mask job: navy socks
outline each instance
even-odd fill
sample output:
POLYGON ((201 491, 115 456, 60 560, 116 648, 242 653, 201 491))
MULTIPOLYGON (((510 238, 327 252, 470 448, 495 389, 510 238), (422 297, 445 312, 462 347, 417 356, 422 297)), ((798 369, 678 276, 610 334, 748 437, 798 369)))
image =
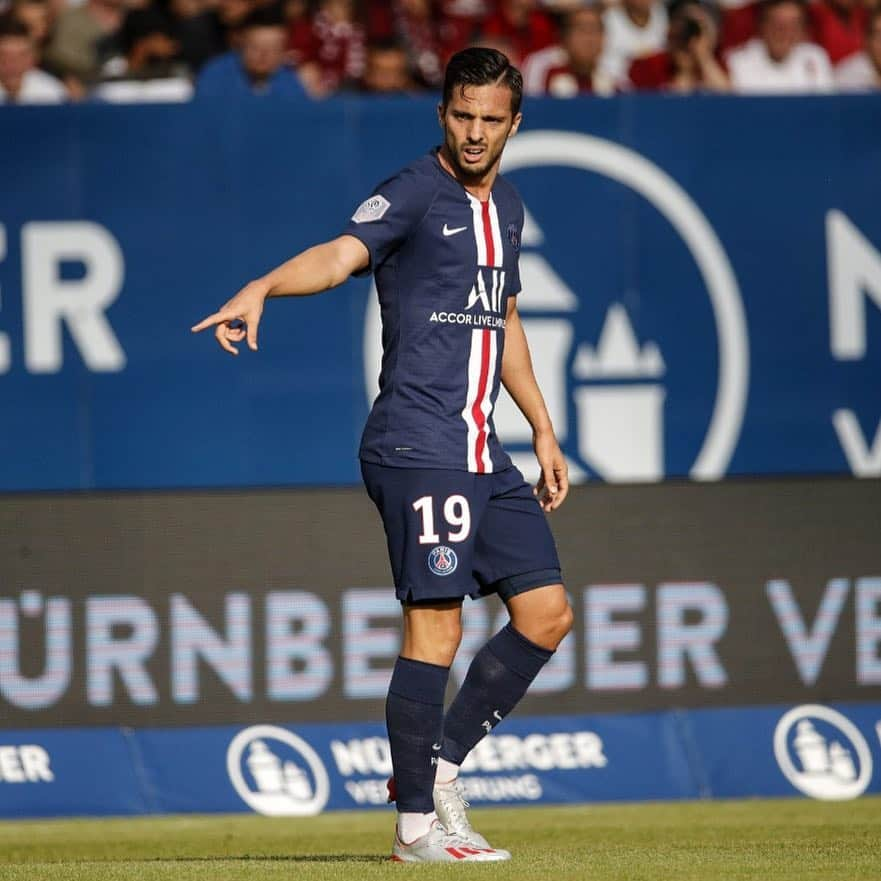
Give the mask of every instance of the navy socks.
POLYGON ((442 758, 459 766, 473 747, 516 706, 553 652, 533 643, 517 631, 509 623, 498 633, 475 655, 462 686, 443 720, 442 758))
POLYGON ((448 668, 420 661, 399 657, 394 668, 386 704, 386 716, 397 794, 397 811, 427 814, 434 811, 432 792, 435 775, 435 760, 440 752, 433 746, 440 746, 443 728, 444 696, 449 672, 448 668))
POLYGON ((553 652, 533 643, 513 628, 510 622, 484 646, 473 659, 461 688, 444 717, 444 696, 449 672, 448 668, 420 661, 399 657, 394 668, 386 704, 386 717, 397 792, 397 810, 402 813, 430 814, 434 809, 432 791, 438 757, 460 766, 472 748, 516 706, 553 652))

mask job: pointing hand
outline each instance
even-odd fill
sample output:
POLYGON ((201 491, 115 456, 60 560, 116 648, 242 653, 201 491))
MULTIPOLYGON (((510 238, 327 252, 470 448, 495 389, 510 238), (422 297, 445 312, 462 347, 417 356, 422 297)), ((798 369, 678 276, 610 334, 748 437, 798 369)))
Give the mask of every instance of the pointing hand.
POLYGON ((210 315, 191 328, 192 333, 198 333, 210 327, 215 327, 215 337, 222 348, 233 355, 238 355, 238 349, 232 343, 239 343, 246 339, 248 347, 253 351, 257 351, 257 331, 262 314, 267 291, 264 285, 259 282, 251 282, 243 288, 218 311, 210 315))

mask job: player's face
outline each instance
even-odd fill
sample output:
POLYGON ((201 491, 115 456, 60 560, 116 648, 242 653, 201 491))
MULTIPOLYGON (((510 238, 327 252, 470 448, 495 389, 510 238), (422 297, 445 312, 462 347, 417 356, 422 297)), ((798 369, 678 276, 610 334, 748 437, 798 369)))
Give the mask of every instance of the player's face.
POLYGON ((502 85, 490 84, 482 86, 467 86, 455 89, 448 104, 439 108, 440 124, 444 131, 446 151, 449 159, 458 173, 469 180, 479 180, 497 167, 507 139, 515 133, 521 120, 521 113, 513 115, 511 104, 512 94, 510 89, 502 85))

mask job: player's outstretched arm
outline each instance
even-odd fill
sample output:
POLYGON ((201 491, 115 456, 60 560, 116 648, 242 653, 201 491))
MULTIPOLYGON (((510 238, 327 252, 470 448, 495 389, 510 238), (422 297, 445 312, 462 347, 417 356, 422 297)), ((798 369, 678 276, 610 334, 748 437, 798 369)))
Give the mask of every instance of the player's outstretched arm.
POLYGON ((251 282, 244 287, 220 309, 191 328, 195 334, 211 327, 215 327, 215 336, 220 346, 232 355, 239 354, 235 344, 247 339, 249 349, 257 351, 257 331, 267 297, 309 295, 325 291, 342 283, 353 273, 366 268, 370 259, 366 246, 354 236, 344 235, 331 241, 309 248, 262 277, 251 282))
POLYGON ((528 344, 516 306, 516 299, 512 297, 508 302, 505 336, 505 345, 502 363, 501 381, 532 427, 535 451, 541 470, 541 476, 535 490, 543 509, 548 512, 555 510, 565 500, 569 487, 567 462, 561 451, 542 395, 534 375, 528 344))

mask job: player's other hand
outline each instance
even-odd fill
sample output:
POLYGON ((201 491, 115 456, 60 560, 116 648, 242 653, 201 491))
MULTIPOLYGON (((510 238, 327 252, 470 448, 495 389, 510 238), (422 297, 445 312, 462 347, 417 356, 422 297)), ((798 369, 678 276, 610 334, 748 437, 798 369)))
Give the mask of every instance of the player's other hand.
POLYGON ((215 338, 223 349, 233 355, 238 355, 238 349, 234 344, 247 340, 248 347, 253 351, 257 351, 257 332, 268 290, 262 282, 254 281, 244 287, 220 309, 192 327, 191 332, 197 333, 214 326, 215 338))
POLYGON ((541 475, 534 491, 543 510, 547 513, 554 511, 561 505, 567 496, 569 487, 568 466, 553 433, 546 433, 534 435, 534 448, 541 470, 541 475))

